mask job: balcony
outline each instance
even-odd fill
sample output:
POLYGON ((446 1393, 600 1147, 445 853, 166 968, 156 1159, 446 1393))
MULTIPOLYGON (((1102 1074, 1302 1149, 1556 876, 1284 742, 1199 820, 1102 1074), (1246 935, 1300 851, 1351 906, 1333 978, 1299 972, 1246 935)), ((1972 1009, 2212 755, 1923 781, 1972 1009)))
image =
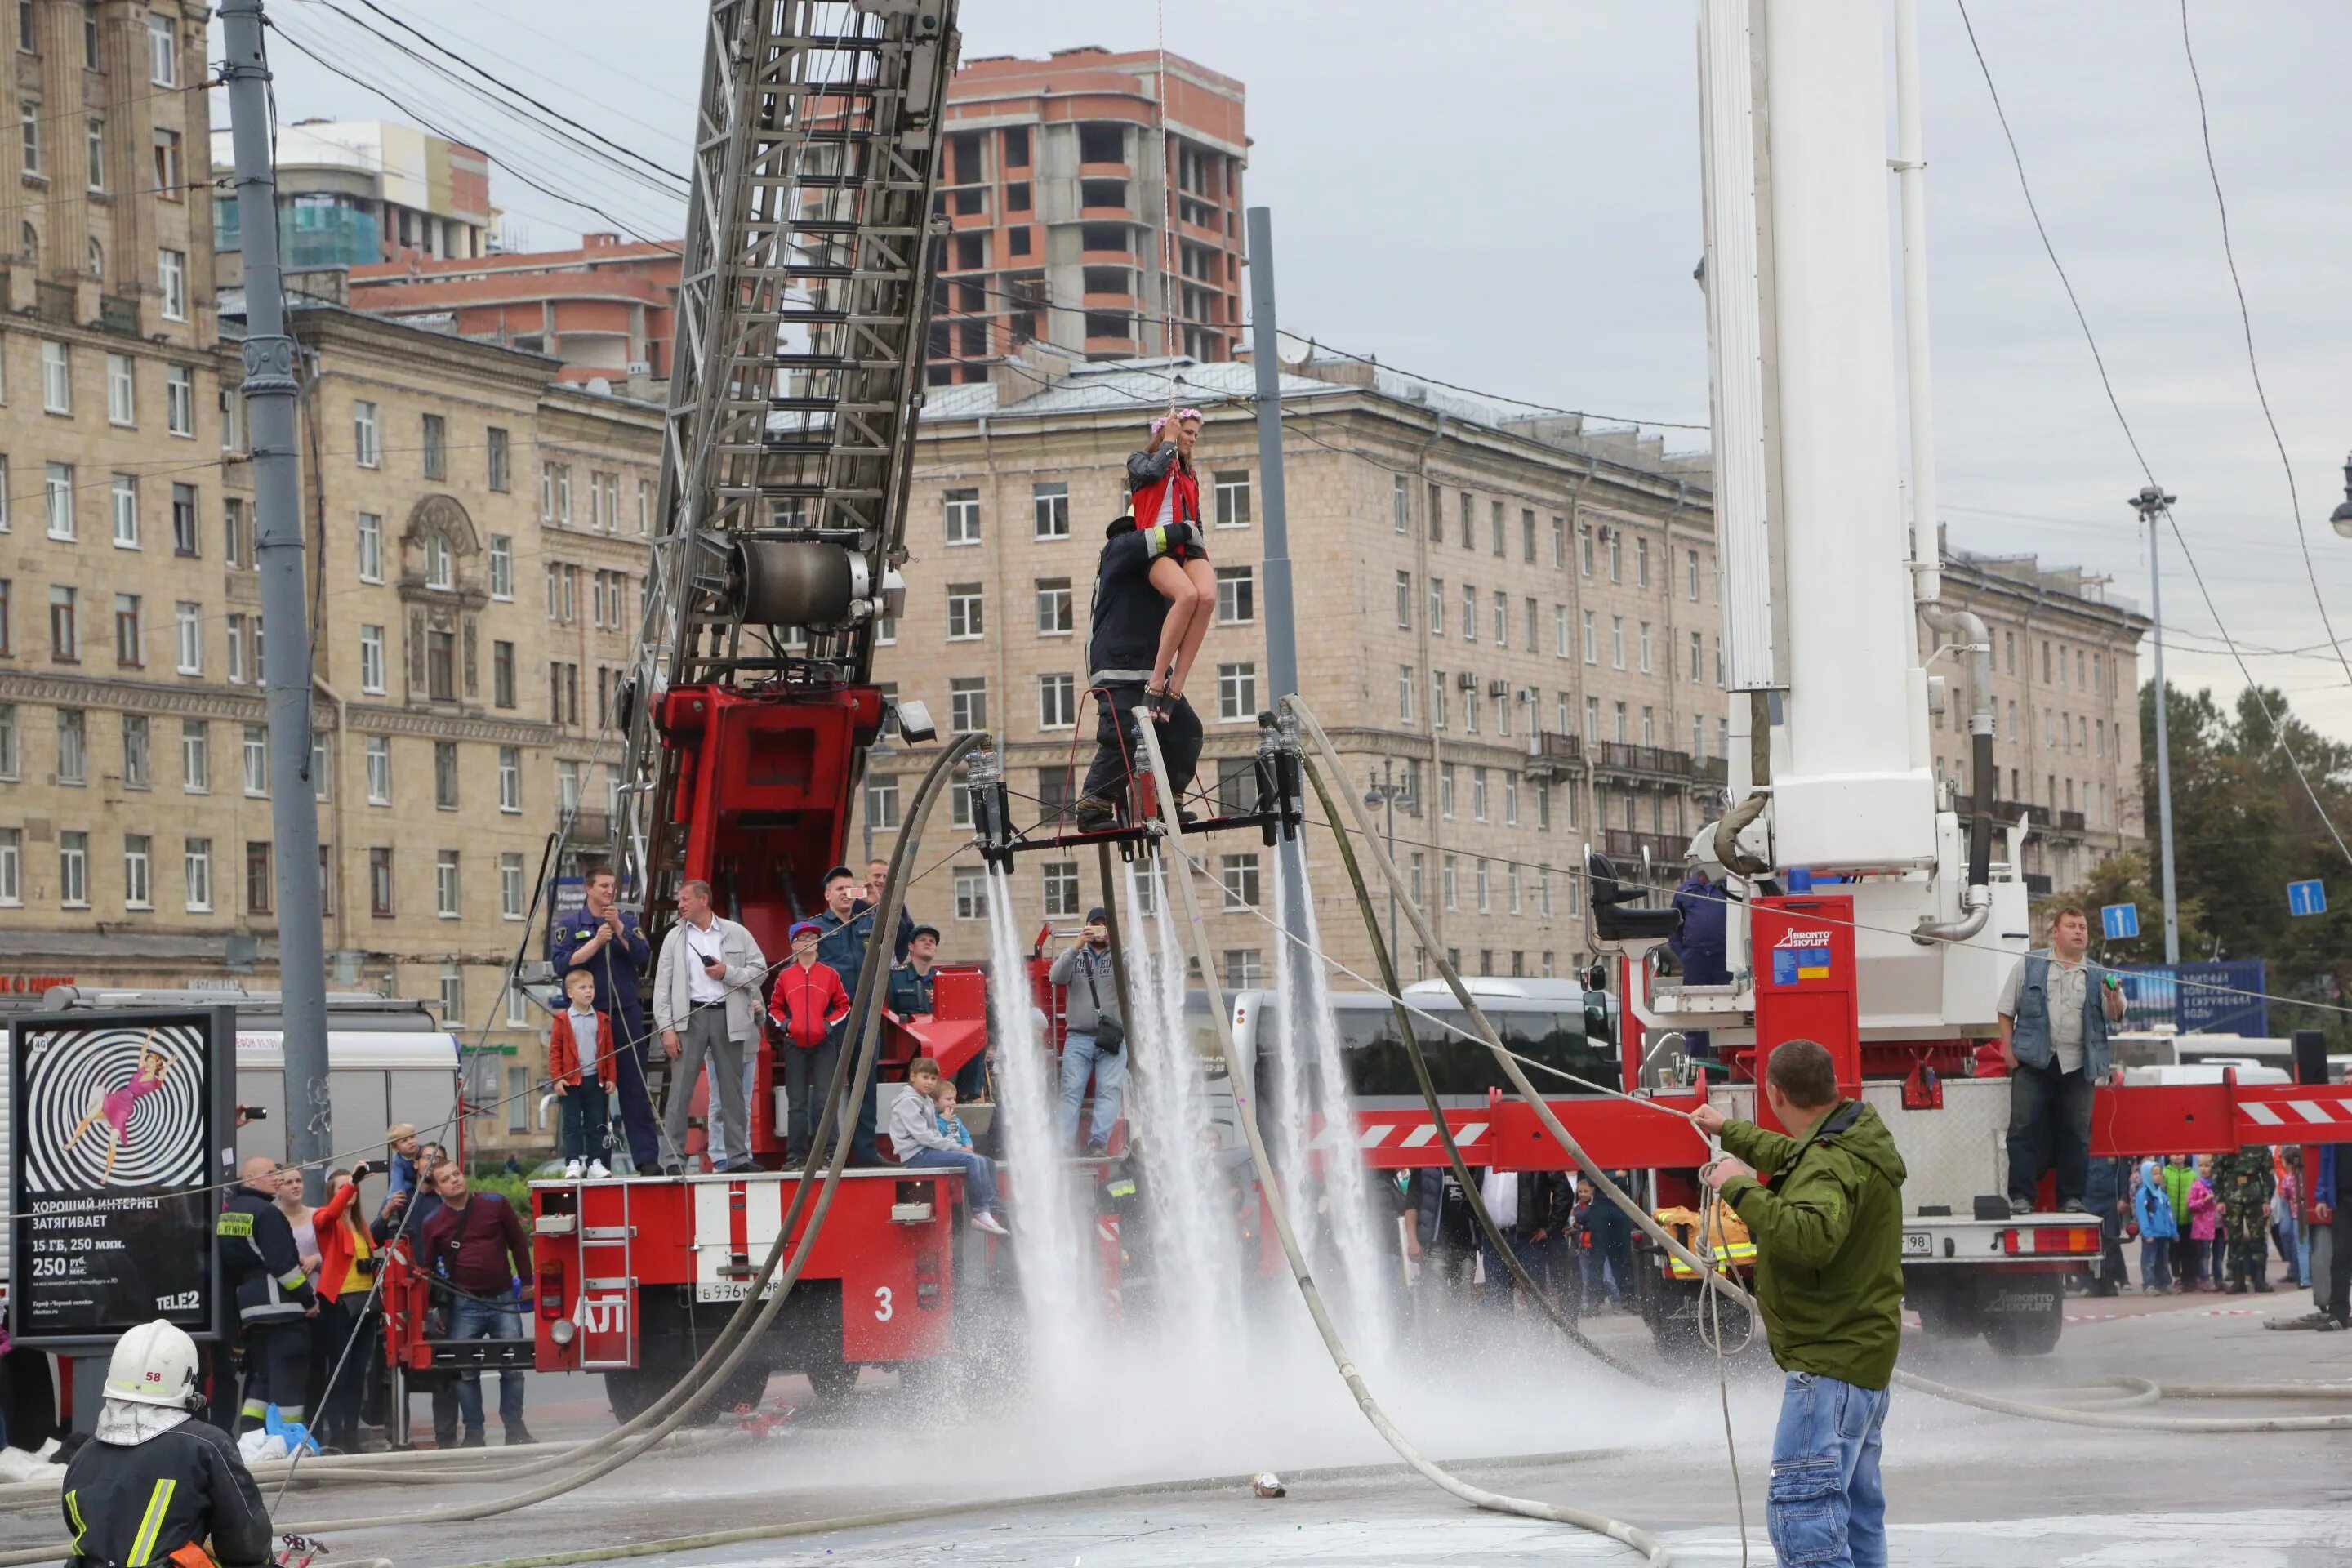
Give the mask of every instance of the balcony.
POLYGON ((1666 748, 1617 742, 1600 742, 1594 749, 1593 765, 1595 772, 1636 778, 1684 781, 1693 776, 1692 758, 1686 753, 1666 748))
POLYGON ((1630 871, 1641 866, 1644 850, 1656 874, 1671 880, 1679 869, 1689 841, 1677 841, 1668 837, 1617 828, 1603 829, 1602 848, 1622 871, 1630 871))
POLYGON ((1527 775, 1532 779, 1560 778, 1582 769, 1584 759, 1580 737, 1575 734, 1543 731, 1537 736, 1526 767, 1527 775))
POLYGON ((1727 759, 1719 758, 1693 758, 1691 774, 1695 781, 1719 786, 1727 784, 1727 759))
MULTIPOLYGON (((2087 831, 2085 814, 2077 810, 2055 810, 2035 803, 1997 799, 1992 803, 1991 815, 1997 824, 2005 826, 2027 818, 2029 834, 2038 836, 2057 832, 2078 834, 2087 831)), ((1973 817, 1972 802, 1964 795, 1957 803, 1957 813, 1964 822, 1973 817)))

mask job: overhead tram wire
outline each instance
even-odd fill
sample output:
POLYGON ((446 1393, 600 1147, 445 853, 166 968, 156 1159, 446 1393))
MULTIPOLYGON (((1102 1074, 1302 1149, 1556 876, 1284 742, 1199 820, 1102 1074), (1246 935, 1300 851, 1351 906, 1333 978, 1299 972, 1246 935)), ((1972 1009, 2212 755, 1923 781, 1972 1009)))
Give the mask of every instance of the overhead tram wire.
MULTIPOLYGON (((434 86, 445 83, 518 125, 523 131, 545 138, 554 148, 582 155, 633 182, 639 189, 667 200, 684 200, 684 179, 656 165, 655 170, 680 188, 660 183, 644 169, 624 162, 561 126, 551 125, 499 97, 363 21, 336 8, 334 14, 374 40, 362 48, 386 47, 439 79, 434 86)), ((425 83, 404 83, 387 69, 381 79, 394 86, 404 86, 418 101, 436 110, 446 121, 457 118, 448 108, 425 96, 425 83)), ((521 175, 529 174, 512 155, 500 160, 521 175)), ((484 138, 468 136, 466 143, 488 149, 490 143, 484 138)), ((381 94, 383 89, 373 81, 366 84, 381 94)), ((313 39, 312 51, 325 46, 313 39)))
POLYGON ((467 145, 480 147, 524 183, 565 205, 593 214, 643 243, 667 247, 670 243, 651 237, 593 202, 567 195, 530 174, 513 157, 502 156, 478 136, 459 133, 415 109, 383 87, 331 61, 286 27, 282 21, 271 17, 268 26, 299 53, 331 73, 375 96, 435 133, 467 145))
MULTIPOLYGON (((2021 155, 1988 61, 1974 29, 1965 0, 1954 0, 2006 141, 2026 204, 2043 248, 2059 279, 2090 352, 2108 404, 2147 484, 2163 493, 2120 402, 2084 309, 2051 239, 2030 185, 2021 155)), ((2159 506, 2206 607, 2246 686, 2270 726, 2275 744, 2286 757, 2312 806, 2347 864, 2352 864, 2352 848, 2329 815, 2302 762, 2287 740, 2285 729, 2230 634, 2178 519, 2168 502, 2159 506)), ((2165 701, 2168 694, 2158 692, 2155 700, 2165 701)))
MULTIPOLYGON (((447 58, 502 92, 527 104, 625 158, 685 187, 691 187, 691 178, 667 167, 572 118, 465 57, 372 0, 358 0, 359 4, 424 43, 429 48, 447 58)), ((302 0, 304 4, 321 5, 382 37, 385 36, 332 0, 302 0)))
POLYGON ((2219 175, 2207 103, 2189 28, 2189 0, 2180 0, 2181 38, 2194 92, 2205 163, 2216 205, 2223 253, 2234 292, 2252 382, 2284 476, 2303 565, 2324 630, 2348 682, 2352 682, 2352 656, 2347 656, 2334 628, 2315 571, 2294 468, 2264 387, 2251 321, 2250 309, 2235 257, 2229 211, 2219 175))

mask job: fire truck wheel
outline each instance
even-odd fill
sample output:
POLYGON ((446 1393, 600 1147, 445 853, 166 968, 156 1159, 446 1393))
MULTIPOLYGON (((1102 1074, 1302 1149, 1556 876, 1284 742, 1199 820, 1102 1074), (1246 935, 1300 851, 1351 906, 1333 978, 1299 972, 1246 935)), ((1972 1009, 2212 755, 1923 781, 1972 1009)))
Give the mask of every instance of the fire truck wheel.
POLYGON ((654 1405, 674 1384, 676 1379, 655 1367, 607 1371, 604 1375, 609 1404, 616 1421, 625 1423, 634 1419, 654 1405))
POLYGON ((834 1361, 810 1366, 804 1370, 818 1400, 830 1403, 845 1398, 856 1386, 859 1367, 855 1363, 834 1361))
POLYGON ((1931 1337, 1942 1339, 1973 1338, 1983 1329, 1977 1309, 1977 1293, 1974 1279, 1921 1279, 1914 1273, 1906 1280, 1906 1300, 1919 1313, 1923 1331, 1931 1337))
POLYGON ((2063 1331, 2063 1290, 2057 1275, 2041 1275, 2034 1279, 2048 1283, 2001 1287, 1987 1291, 1982 1309, 1982 1331, 1987 1344, 1999 1354, 2012 1357, 2041 1356, 2053 1352, 2063 1331))

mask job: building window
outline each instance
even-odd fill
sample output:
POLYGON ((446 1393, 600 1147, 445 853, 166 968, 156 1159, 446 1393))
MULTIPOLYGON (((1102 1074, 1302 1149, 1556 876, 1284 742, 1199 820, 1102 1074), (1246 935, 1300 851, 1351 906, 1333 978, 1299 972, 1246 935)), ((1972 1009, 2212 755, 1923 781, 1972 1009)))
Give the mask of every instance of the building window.
POLYGON ((1413 594, 1412 574, 1406 570, 1400 570, 1396 573, 1395 592, 1395 607, 1396 624, 1400 629, 1411 629, 1411 613, 1413 594))
POLYGON ((1404 475, 1396 475, 1392 480, 1392 521, 1394 532, 1402 536, 1410 531, 1410 481, 1404 475))
POLYGON ((509 432, 503 427, 488 426, 486 430, 486 480, 488 489, 496 492, 507 492, 510 487, 509 449, 509 432))
POLYGON ((447 630, 428 629, 425 635, 426 696, 429 700, 445 702, 455 701, 456 633, 447 630))
MULTIPOLYGON (((159 313, 165 321, 184 321, 188 319, 188 307, 185 252, 171 248, 163 248, 158 251, 158 275, 159 313)), ((178 138, 173 135, 174 150, 178 138)))
POLYGON ((1223 984, 1230 989, 1254 989, 1264 985, 1263 958, 1260 949, 1229 949, 1223 952, 1221 960, 1223 972, 1223 984))
POLYGON ((436 871, 436 910, 439 918, 455 919, 460 916, 459 855, 457 850, 442 850, 437 853, 436 871))
POLYGON ((1066 578, 1036 579, 1036 630, 1040 636, 1070 635, 1074 630, 1074 600, 1070 579, 1066 578))
POLYGON ((127 789, 145 790, 151 787, 151 726, 149 717, 142 714, 125 714, 121 721, 122 757, 122 784, 127 789))
MULTIPOLYGON (((37 180, 42 178, 39 106, 31 100, 21 102, 20 113, 23 172, 26 177, 37 180)), ((28 260, 37 261, 37 246, 27 245, 28 260)), ((37 232, 29 223, 24 225, 25 234, 37 239, 37 232)))
POLYGON ((1613 615, 1611 618, 1612 624, 1612 667, 1621 671, 1625 668, 1625 642, 1623 618, 1613 615))
POLYGON ((174 605, 175 669, 178 674, 198 676, 203 673, 202 608, 198 604, 182 601, 174 605))
POLYGON ((88 725, 86 710, 78 709, 59 709, 57 714, 57 776, 60 784, 82 784, 87 783, 88 754, 87 750, 88 725))
POLYGON ((174 89, 180 85, 174 29, 171 18, 150 12, 147 18, 151 78, 151 85, 174 89))
POLYGON ((186 719, 182 721, 183 792, 190 794, 205 794, 209 792, 209 722, 200 719, 186 719))
POLYGON ((1444 905, 1447 910, 1457 910, 1460 907, 1458 898, 1458 863, 1455 856, 1447 853, 1443 859, 1442 886, 1444 905))
POLYGON ((109 424, 128 426, 135 425, 135 382, 132 360, 126 354, 108 353, 106 357, 109 424))
POLYGON ((960 489, 944 491, 943 510, 945 528, 945 543, 949 545, 977 545, 981 540, 981 519, 979 495, 977 489, 960 489))
POLYGON ((1068 488, 1066 482, 1039 482, 1033 485, 1033 509, 1035 538, 1042 540, 1066 539, 1070 535, 1070 518, 1068 488))
POLYGON ((174 554, 178 556, 193 558, 200 554, 197 513, 197 496, 194 486, 174 482, 172 487, 171 518, 174 554))
POLYGON ((1073 861, 1045 862, 1042 868, 1045 894, 1045 914, 1048 917, 1076 917, 1080 911, 1079 880, 1076 863, 1073 861))
POLYGON ((1499 648, 1507 648, 1509 645, 1508 626, 1508 596, 1504 591, 1496 590, 1492 600, 1494 640, 1499 648))
POLYGON ((1441 637, 1444 635, 1445 627, 1444 615, 1446 600, 1444 581, 1432 576, 1429 584, 1429 628, 1432 636, 1441 637))
POLYGON ((78 590, 72 586, 52 584, 49 589, 49 630, 53 661, 65 663, 79 662, 78 590))
POLYGON ((16 781, 21 777, 21 747, 19 729, 19 710, 15 703, 0 703, 0 780, 16 781))
POLYGON ((496 640, 493 644, 492 673, 493 677, 493 700, 496 707, 511 710, 517 706, 517 688, 515 643, 508 640, 496 640))
POLYGON ((1223 890, 1223 908, 1230 910, 1255 909, 1259 906, 1261 894, 1260 856, 1255 853, 1227 854, 1221 858, 1221 881, 1223 890))
POLYGON ((41 345, 43 403, 45 412, 65 416, 72 414, 71 393, 70 355, 68 345, 59 342, 44 339, 41 345))
POLYGON ((455 810, 458 808, 458 763, 457 742, 437 741, 434 744, 435 773, 435 803, 437 809, 455 810))
POLYGON ((1488 821, 1488 770, 1483 766, 1473 766, 1472 771, 1472 820, 1482 823, 1488 821))
POLYGON ((1399 704, 1398 720, 1401 724, 1411 725, 1413 721, 1413 699, 1417 678, 1416 672, 1411 665, 1399 666, 1399 704))
POLYGON ((446 535, 436 531, 426 533, 422 542, 425 586, 438 591, 448 591, 454 587, 454 561, 452 548, 446 535))
POLYGON ((172 436, 193 438, 194 433, 194 373, 189 367, 173 365, 166 368, 167 429, 172 436))
POLYGON ((1049 673, 1038 677, 1040 728, 1050 730, 1072 729, 1076 721, 1076 693, 1074 675, 1066 673, 1049 673))
POLYGON ((521 759, 520 748, 516 746, 501 746, 499 751, 498 778, 499 808, 502 813, 518 815, 522 809, 521 759))
POLYGON ((987 703, 985 677, 950 678, 950 732, 960 734, 984 731, 987 726, 987 703))
POLYGON ((50 539, 71 542, 77 536, 75 508, 75 470, 72 465, 48 461, 45 466, 47 534, 50 539))
POLYGON ((1236 721, 1255 719, 1258 711, 1256 672, 1254 661, 1218 664, 1219 714, 1221 721, 1236 721))
POLYGON ((950 584, 947 590, 947 636, 950 640, 977 640, 984 635, 984 618, 982 585, 977 584, 950 584))
POLYGON ((488 574, 490 596, 496 600, 509 602, 514 598, 514 555, 511 535, 492 533, 488 538, 488 574))
POLYGON ((64 831, 59 834, 59 884, 60 904, 68 907, 88 907, 89 902, 88 877, 88 833, 83 831, 64 831))
POLYGON ((865 784, 865 812, 866 824, 877 831, 895 831, 900 825, 900 790, 897 776, 869 774, 865 784))
POLYGON ((1249 526, 1253 521, 1250 474, 1245 471, 1218 471, 1213 475, 1215 526, 1219 528, 1238 528, 1249 526))
POLYGON ((207 837, 191 837, 184 840, 184 905, 187 912, 209 912, 212 907, 211 872, 212 841, 207 837))
POLYGON ((118 593, 115 596, 115 624, 116 655, 119 666, 137 668, 143 664, 142 624, 142 599, 140 595, 118 593))
POLYGON ((246 846, 246 908, 248 913, 261 915, 271 913, 274 903, 274 878, 272 872, 272 845, 267 841, 248 841, 246 846))
POLYGON ((1477 590, 1472 584, 1463 584, 1462 588, 1461 609, 1462 637, 1465 642, 1474 643, 1477 642, 1477 620, 1479 605, 1477 590))
POLYGON ((365 767, 368 800, 370 805, 389 805, 392 798, 392 776, 389 738, 382 735, 372 735, 365 738, 365 767))
POLYGON ((441 415, 426 414, 422 416, 421 438, 423 475, 428 480, 441 480, 446 479, 446 420, 441 415))
POLYGON ((1476 909, 1480 914, 1491 913, 1490 868, 1487 859, 1481 858, 1475 862, 1474 870, 1476 909))
POLYGON ((1639 628, 1639 667, 1642 673, 1647 674, 1653 673, 1653 643, 1651 623, 1642 622, 1639 628))
POLYGON ((955 917, 958 921, 975 921, 986 919, 986 872, 983 868, 959 867, 954 870, 953 889, 955 917))
POLYGON ((1255 620, 1255 591, 1253 567, 1244 565, 1215 567, 1217 596, 1216 624, 1226 626, 1252 624, 1255 620))
POLYGON ((465 1016, 463 994, 463 974, 461 966, 455 963, 445 963, 440 969, 438 992, 445 1029, 458 1027, 465 1016))
POLYGON ((152 838, 146 835, 126 835, 124 842, 124 903, 128 910, 152 910, 152 838))
POLYGON ((365 468, 376 468, 381 463, 380 426, 378 405, 372 401, 357 400, 352 406, 354 457, 357 466, 365 468))
POLYGON ((1431 728, 1443 731, 1447 726, 1447 676, 1444 670, 1433 669, 1431 673, 1431 728))
POLYGON ((138 480, 136 476, 118 473, 111 477, 110 489, 112 529, 112 542, 117 548, 136 550, 141 547, 138 497, 138 480))
POLYGON ((1613 584, 1622 584, 1623 580, 1622 564, 1622 535, 1621 531, 1612 528, 1608 531, 1609 580, 1613 584))
POLYGON ((504 920, 518 921, 523 919, 525 885, 523 862, 520 853, 501 853, 499 860, 499 879, 501 915, 504 920))

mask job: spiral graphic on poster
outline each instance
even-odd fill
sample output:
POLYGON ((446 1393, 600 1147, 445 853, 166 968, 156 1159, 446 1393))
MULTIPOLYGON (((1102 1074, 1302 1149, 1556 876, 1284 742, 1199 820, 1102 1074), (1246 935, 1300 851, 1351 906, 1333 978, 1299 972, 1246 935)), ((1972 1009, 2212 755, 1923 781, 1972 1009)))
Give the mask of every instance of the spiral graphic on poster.
POLYGON ((24 1168, 27 1194, 82 1193, 96 1189, 192 1186, 205 1180, 205 1115, 206 1064, 204 1029, 193 1022, 148 1027, 127 1025, 22 1030, 24 1168))

